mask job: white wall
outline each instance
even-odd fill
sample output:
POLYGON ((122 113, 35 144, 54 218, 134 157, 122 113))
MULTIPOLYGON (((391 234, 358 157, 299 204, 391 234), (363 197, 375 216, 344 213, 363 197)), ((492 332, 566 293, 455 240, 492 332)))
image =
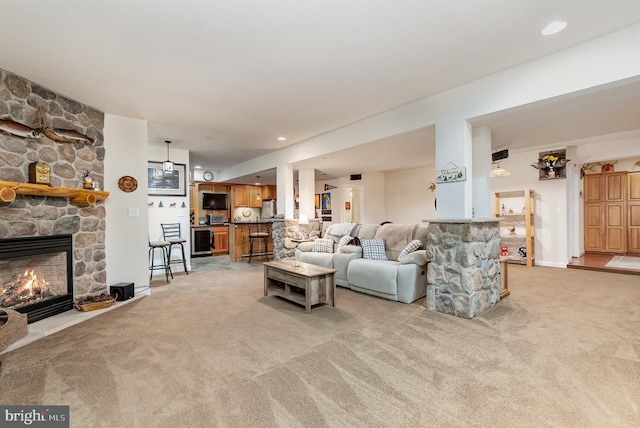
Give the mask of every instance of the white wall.
MULTIPOLYGON (((509 153, 509 158, 501 161, 501 166, 511 172, 510 176, 492 178, 492 192, 499 192, 531 189, 535 191, 534 217, 535 229, 535 261, 537 265, 561 267, 565 267, 567 263, 567 242, 568 238, 567 223, 567 195, 565 179, 539 181, 539 171, 530 165, 537 162, 541 150, 536 149, 523 151, 514 151, 509 153)), ((514 208, 514 212, 520 212, 520 206, 514 208)))
MULTIPOLYGON (((180 223, 182 236, 188 241, 184 244, 185 250, 185 256, 187 260, 187 269, 190 269, 190 243, 191 241, 189 212, 190 214, 189 184, 187 176, 186 191, 186 196, 147 196, 147 203, 153 202, 153 207, 148 208, 148 233, 151 240, 154 241, 163 240, 161 223, 180 223), (170 206, 175 203, 174 209, 170 206), (163 207, 160 207, 160 202, 162 202, 163 207)), ((145 180, 147 179, 146 170, 146 161, 164 161, 166 157, 166 147, 161 147, 149 146, 147 157, 145 161, 145 180)), ((189 152, 184 150, 170 148, 170 158, 172 162, 186 165, 186 171, 189 171, 189 152)), ((182 264, 172 264, 171 268, 173 272, 182 272, 184 269, 182 264)), ((175 245, 173 252, 175 258, 179 258, 175 245)), ((162 271, 155 271, 154 275, 159 273, 163 275, 162 271)))
POLYGON ((105 114, 104 136, 105 154, 105 167, 103 189, 111 193, 105 202, 106 214, 106 256, 108 285, 124 282, 134 282, 136 290, 144 289, 149 285, 147 252, 148 246, 146 233, 147 229, 147 125, 146 121, 105 114), (132 176, 138 181, 138 188, 135 192, 125 193, 118 188, 118 180, 123 176, 132 176))
POLYGON ((430 183, 435 183, 435 165, 421 167, 387 172, 385 175, 386 182, 385 203, 387 220, 396 223, 419 223, 427 219, 436 219, 435 201, 437 192, 429 190, 430 183))

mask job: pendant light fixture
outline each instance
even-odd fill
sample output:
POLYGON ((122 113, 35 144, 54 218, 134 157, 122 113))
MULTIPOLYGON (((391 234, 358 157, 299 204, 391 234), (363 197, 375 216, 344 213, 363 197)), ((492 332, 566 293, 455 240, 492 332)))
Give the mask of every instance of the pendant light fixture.
POLYGON ((169 146, 171 143, 171 141, 167 140, 165 142, 167 145, 167 159, 163 164, 163 170, 165 173, 169 172, 173 172, 174 166, 173 162, 170 161, 169 154, 169 146))
POLYGON ((490 175, 492 176, 490 177, 500 177, 509 176, 510 172, 505 169, 501 167, 499 162, 497 162, 497 167, 492 170, 490 175))
MULTIPOLYGON (((260 185, 260 177, 258 174, 256 177, 257 181, 253 184, 257 185, 260 185)), ((256 195, 256 201, 260 201, 261 199, 261 197, 260 192, 257 192, 256 195)))

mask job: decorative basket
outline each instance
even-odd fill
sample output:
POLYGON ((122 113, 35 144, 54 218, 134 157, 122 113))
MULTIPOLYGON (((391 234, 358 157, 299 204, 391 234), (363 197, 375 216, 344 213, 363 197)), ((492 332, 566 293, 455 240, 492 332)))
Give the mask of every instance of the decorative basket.
POLYGON ((28 335, 27 316, 16 311, 6 308, 2 308, 0 311, 0 350, 4 349, 15 342, 28 335))
POLYGON ((73 303, 74 308, 80 311, 86 312, 110 307, 116 301, 115 297, 107 295, 102 295, 97 298, 104 298, 104 300, 96 301, 92 301, 85 303, 82 299, 78 301, 73 303))

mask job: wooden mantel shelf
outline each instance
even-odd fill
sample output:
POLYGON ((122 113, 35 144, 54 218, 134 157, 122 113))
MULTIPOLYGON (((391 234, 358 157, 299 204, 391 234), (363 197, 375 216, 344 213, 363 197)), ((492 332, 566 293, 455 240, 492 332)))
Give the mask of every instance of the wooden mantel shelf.
POLYGON ((57 197, 68 198, 70 203, 74 205, 93 205, 98 201, 104 200, 109 196, 109 192, 92 190, 58 187, 41 184, 0 181, 0 201, 5 202, 10 202, 14 200, 17 194, 25 195, 57 197))

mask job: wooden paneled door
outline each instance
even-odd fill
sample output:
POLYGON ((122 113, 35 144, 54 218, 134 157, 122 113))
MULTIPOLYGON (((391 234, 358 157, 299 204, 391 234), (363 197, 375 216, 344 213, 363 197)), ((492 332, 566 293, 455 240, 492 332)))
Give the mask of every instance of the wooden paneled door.
POLYGON ((584 215, 585 227, 584 231, 585 251, 623 253, 627 252, 627 201, 626 172, 612 173, 591 174, 584 176, 584 215))
POLYGON ((629 172, 627 178, 627 186, 628 190, 627 197, 627 218, 628 228, 627 251, 636 254, 640 254, 640 172, 629 172))
POLYGON ((602 251, 605 246, 604 239, 604 230, 605 226, 603 204, 601 203, 591 203, 589 204, 585 204, 584 211, 584 220, 585 224, 584 237, 584 241, 585 251, 602 251))
POLYGON ((584 204, 600 203, 604 202, 605 198, 603 193, 604 187, 604 178, 602 174, 589 174, 584 176, 584 204))
POLYGON ((610 252, 622 253, 626 252, 626 236, 625 203, 607 203, 605 206, 605 251, 610 252))

